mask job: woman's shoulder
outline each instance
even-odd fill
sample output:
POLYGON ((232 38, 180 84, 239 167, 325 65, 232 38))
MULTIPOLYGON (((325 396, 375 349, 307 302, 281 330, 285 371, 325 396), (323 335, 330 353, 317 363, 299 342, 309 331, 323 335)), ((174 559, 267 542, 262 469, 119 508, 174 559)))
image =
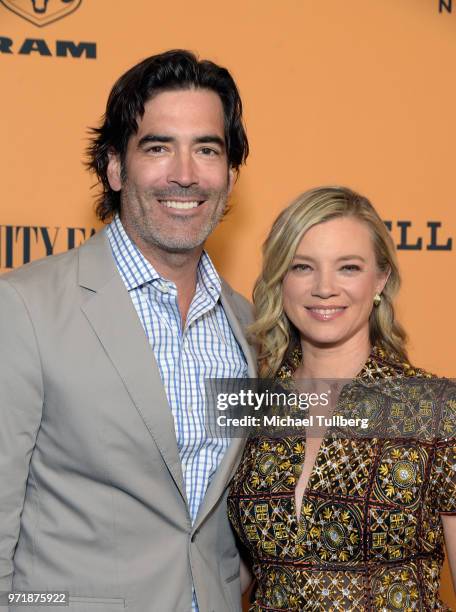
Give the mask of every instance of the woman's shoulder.
POLYGON ((358 380, 375 405, 376 393, 383 395, 390 400, 385 403, 390 409, 385 416, 388 421, 388 431, 398 436, 411 437, 416 434, 418 440, 440 444, 456 443, 456 384, 454 380, 436 375, 416 366, 377 346, 373 351, 358 380))
POLYGON ((300 345, 294 345, 286 354, 282 364, 276 373, 275 378, 283 383, 288 383, 292 378, 295 371, 301 363, 302 359, 302 353, 300 345))
POLYGON ((359 378, 373 381, 378 380, 392 378, 415 378, 434 379, 438 378, 436 375, 422 368, 418 367, 403 359, 398 355, 391 351, 379 346, 374 346, 366 363, 359 374, 359 378))

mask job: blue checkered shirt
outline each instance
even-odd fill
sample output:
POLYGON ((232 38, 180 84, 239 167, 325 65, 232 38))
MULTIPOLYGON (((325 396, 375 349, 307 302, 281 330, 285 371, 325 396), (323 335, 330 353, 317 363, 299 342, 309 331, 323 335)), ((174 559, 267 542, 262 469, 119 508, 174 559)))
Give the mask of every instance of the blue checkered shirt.
MULTIPOLYGON (((127 289, 155 356, 174 419, 175 431, 182 467, 190 516, 193 523, 208 486, 229 444, 228 437, 212 438, 207 435, 204 424, 205 394, 204 382, 206 378, 235 378, 247 376, 247 364, 243 353, 237 342, 220 301, 221 281, 207 253, 203 252, 198 265, 196 291, 189 309, 184 330, 177 302, 177 290, 175 284, 159 275, 127 235, 118 216, 107 227, 107 234, 118 270, 127 289)), ((196 598, 193 592, 192 610, 197 610, 196 598)))

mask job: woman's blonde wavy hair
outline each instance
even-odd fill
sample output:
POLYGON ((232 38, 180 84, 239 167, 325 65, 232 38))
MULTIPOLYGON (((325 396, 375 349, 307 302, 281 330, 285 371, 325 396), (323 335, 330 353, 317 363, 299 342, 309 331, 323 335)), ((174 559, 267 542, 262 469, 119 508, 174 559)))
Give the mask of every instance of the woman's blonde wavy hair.
POLYGON ((365 223, 371 232, 378 268, 384 272, 389 270, 390 274, 382 293, 381 303, 371 311, 370 322, 370 342, 407 361, 407 355, 405 347, 406 337, 405 331, 395 319, 393 300, 399 289, 401 283, 394 244, 385 225, 368 199, 345 187, 329 186, 316 188, 303 193, 278 216, 263 246, 263 268, 254 288, 253 295, 256 317, 249 329, 250 337, 259 348, 259 374, 263 377, 273 377, 290 354, 299 344, 299 333, 283 311, 282 282, 288 271, 302 237, 313 226, 338 217, 352 217, 365 223))

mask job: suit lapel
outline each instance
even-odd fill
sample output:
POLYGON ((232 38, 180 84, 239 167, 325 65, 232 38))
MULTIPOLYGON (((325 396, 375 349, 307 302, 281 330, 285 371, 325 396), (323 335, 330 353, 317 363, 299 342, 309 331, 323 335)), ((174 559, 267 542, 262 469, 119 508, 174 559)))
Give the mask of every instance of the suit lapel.
MULTIPOLYGON (((203 501, 200 506, 193 529, 197 529, 209 514, 220 499, 224 492, 241 457, 245 443, 245 439, 233 438, 207 490, 203 501)), ((256 360, 255 355, 251 347, 246 340, 244 329, 250 321, 238 318, 238 310, 234 301, 231 288, 223 282, 222 287, 221 301, 232 330, 243 352, 247 362, 248 371, 247 372, 248 377, 252 378, 256 377, 256 360)))
POLYGON ((247 341, 245 334, 245 329, 251 320, 244 319, 238 314, 238 310, 232 296, 233 293, 231 288, 226 283, 222 281, 222 285, 221 302, 233 333, 243 352, 247 362, 247 376, 254 379, 257 375, 256 360, 256 356, 251 346, 247 341))
POLYGON ((79 249, 79 284, 90 291, 82 308, 84 313, 123 382, 134 404, 159 450, 184 500, 186 499, 184 483, 175 434, 172 412, 167 399, 156 361, 130 297, 115 266, 105 232, 97 234, 79 249))
MULTIPOLYGON (((84 313, 123 382, 134 404, 159 450, 184 500, 186 496, 172 413, 166 395, 155 358, 129 295, 116 268, 105 232, 101 231, 79 248, 79 285, 87 290, 87 298, 82 307, 84 313)), ((220 499, 239 460, 245 441, 241 439, 233 439, 206 493, 195 522, 195 528, 201 523, 220 499)), ((223 283, 221 301, 232 330, 246 358, 249 377, 256 377, 256 363, 255 356, 245 337, 243 328, 249 323, 238 311, 229 286, 223 283)))

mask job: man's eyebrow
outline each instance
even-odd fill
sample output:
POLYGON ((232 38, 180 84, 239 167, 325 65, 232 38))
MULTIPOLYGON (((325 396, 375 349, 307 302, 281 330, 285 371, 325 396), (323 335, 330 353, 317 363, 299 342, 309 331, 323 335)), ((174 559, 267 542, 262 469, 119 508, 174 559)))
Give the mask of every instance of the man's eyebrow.
POLYGON ((197 144, 218 144, 223 150, 225 147, 225 143, 224 139, 217 135, 212 135, 210 134, 205 136, 197 137, 193 140, 197 144))
POLYGON ((157 134, 147 134, 141 138, 138 143, 138 148, 139 148, 147 144, 154 143, 167 143, 175 141, 174 137, 157 134))
MULTIPOLYGON (((138 149, 148 144, 157 143, 171 143, 176 141, 176 137, 162 135, 158 134, 145 134, 138 142, 138 149)), ((195 137, 193 141, 196 144, 216 144, 224 150, 225 148, 225 142, 223 138, 218 135, 214 134, 208 134, 201 136, 195 137)))

